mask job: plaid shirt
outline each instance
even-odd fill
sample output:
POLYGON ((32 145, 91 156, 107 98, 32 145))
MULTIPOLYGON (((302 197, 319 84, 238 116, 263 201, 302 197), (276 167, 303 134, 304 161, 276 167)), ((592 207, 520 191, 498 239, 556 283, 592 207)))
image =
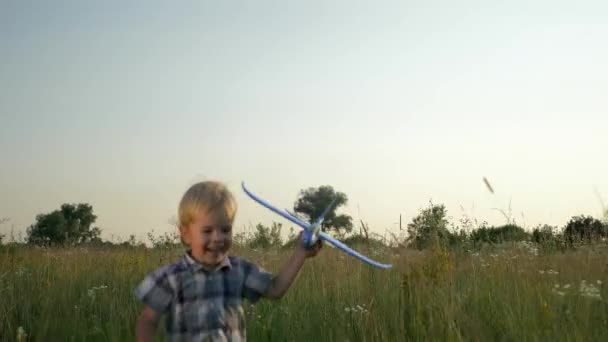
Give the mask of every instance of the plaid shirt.
POLYGON ((208 270, 186 253, 182 259, 171 265, 159 269, 148 275, 135 290, 135 296, 160 314, 166 314, 166 328, 167 336, 170 341, 246 341, 246 329, 242 302, 244 297, 253 303, 257 302, 271 284, 272 274, 252 263, 240 258, 232 256, 228 257, 214 270, 208 270))

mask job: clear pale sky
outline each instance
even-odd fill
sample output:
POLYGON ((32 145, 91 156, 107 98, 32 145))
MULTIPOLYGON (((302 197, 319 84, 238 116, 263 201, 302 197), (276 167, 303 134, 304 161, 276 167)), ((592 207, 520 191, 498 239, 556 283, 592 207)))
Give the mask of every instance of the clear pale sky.
POLYGON ((430 200, 445 204, 456 222, 464 213, 497 225, 505 222, 495 207, 507 209, 510 198, 515 219, 529 227, 544 223, 562 226, 573 214, 601 215, 601 205, 594 188, 608 201, 608 2, 602 1, 312 1, 5 1, 0 2, 0 217, 12 218, 0 231, 23 230, 35 221, 36 214, 50 212, 64 203, 92 203, 104 238, 170 231, 168 220, 175 215, 180 195, 193 182, 210 178, 224 181, 235 193, 240 206, 235 229, 257 222, 285 221, 246 198, 239 185, 244 180, 253 191, 280 206, 291 207, 300 189, 327 184, 347 194, 350 202, 342 211, 367 221, 377 233, 395 229, 401 212, 405 224, 430 200), (497 192, 491 195, 482 183, 486 175, 497 192))

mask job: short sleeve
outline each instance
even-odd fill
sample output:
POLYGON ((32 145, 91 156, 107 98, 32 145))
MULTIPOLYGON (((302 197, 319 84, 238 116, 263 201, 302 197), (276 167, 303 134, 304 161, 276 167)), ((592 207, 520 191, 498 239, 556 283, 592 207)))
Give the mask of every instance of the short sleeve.
POLYGON ((249 300, 250 302, 255 303, 267 292, 272 282, 273 275, 261 267, 257 265, 244 260, 243 259, 244 267, 244 273, 243 297, 249 300))
POLYGON ((169 283, 169 275, 164 268, 147 275, 144 279, 135 289, 134 293, 137 298, 145 304, 149 306, 157 312, 163 314, 167 312, 173 299, 173 291, 169 283))

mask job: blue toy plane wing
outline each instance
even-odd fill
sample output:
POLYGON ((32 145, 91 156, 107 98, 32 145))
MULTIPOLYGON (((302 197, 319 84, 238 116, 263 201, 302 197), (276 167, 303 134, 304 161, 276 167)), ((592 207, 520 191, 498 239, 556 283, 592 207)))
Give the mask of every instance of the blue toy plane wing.
MULTIPOLYGON (((319 232, 319 237, 326 241, 335 247, 354 257, 355 257, 373 266, 380 268, 387 269, 393 266, 389 264, 382 264, 372 260, 352 249, 346 245, 323 232, 319 232)), ((310 229, 311 225, 296 217, 286 212, 275 207, 263 199, 258 197, 246 188, 244 182, 242 182, 242 188, 251 198, 263 206, 299 226, 306 230, 310 229)))
POLYGON ((283 217, 304 229, 309 229, 310 225, 306 223, 297 217, 293 216, 286 212, 275 207, 263 199, 258 197, 246 188, 244 182, 242 182, 242 187, 245 192, 254 200, 263 206, 283 217))
POLYGON ((303 220, 287 209, 285 209, 286 214, 287 213, 294 218, 294 219, 299 221, 301 226, 304 225, 310 225, 309 223, 303 220))
POLYGON ((371 265, 379 268, 388 269, 393 266, 389 264, 382 264, 375 261, 363 255, 352 249, 346 245, 323 232, 319 232, 319 237, 348 254, 361 260, 371 265))

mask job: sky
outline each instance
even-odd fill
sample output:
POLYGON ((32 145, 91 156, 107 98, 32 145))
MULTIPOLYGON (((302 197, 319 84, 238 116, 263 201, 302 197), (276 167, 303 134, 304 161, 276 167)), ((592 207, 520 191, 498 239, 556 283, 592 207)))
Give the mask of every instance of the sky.
POLYGON ((239 187, 243 180, 253 192, 281 207, 292 207, 300 189, 328 184, 347 195, 349 203, 338 211, 367 222, 375 233, 398 232, 399 214, 404 226, 431 202, 445 205, 454 224, 466 215, 495 225, 506 221, 497 209, 512 210, 516 222, 531 228, 541 223, 562 226, 574 215, 602 215, 600 196, 608 204, 608 43, 608 4, 604 1, 470 1, 116 1, 1 1, 0 10, 0 216, 11 219, 0 226, 0 233, 25 231, 39 213, 49 213, 65 203, 91 203, 105 238, 174 231, 169 222, 176 214, 179 198, 190 185, 201 180, 222 180, 234 193, 240 206, 234 226, 238 233, 258 223, 287 222, 250 200, 239 187), (496 193, 490 194, 481 180, 487 176, 496 193))

